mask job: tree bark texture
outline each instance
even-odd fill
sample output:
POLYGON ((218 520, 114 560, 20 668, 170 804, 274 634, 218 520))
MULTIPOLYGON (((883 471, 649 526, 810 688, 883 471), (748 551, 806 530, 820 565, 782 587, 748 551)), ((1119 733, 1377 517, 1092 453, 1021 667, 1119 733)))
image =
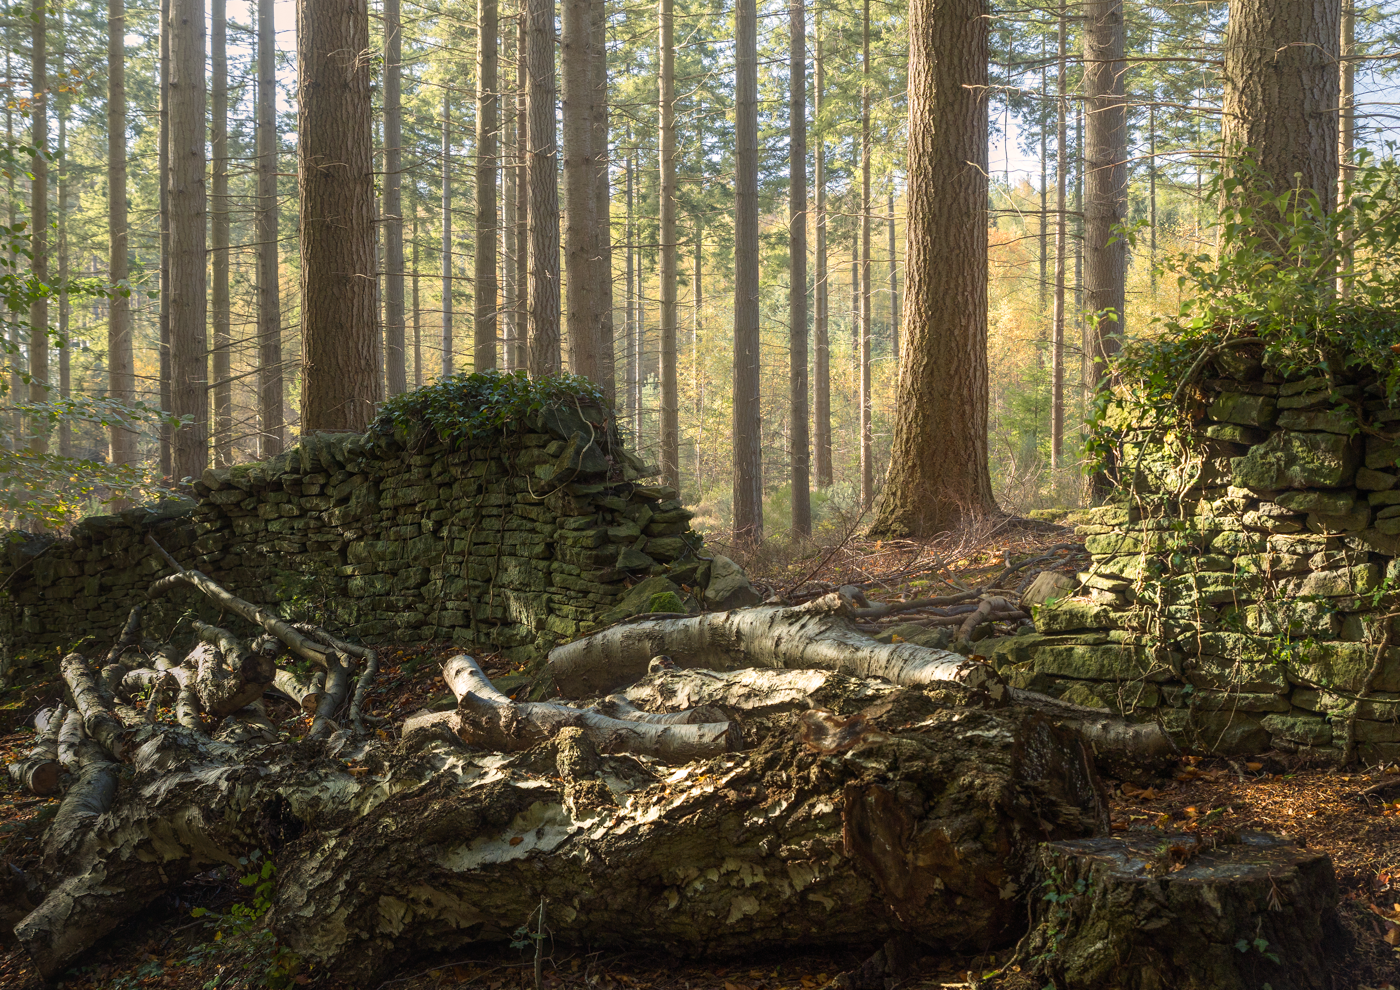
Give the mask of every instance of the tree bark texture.
POLYGON ((209 399, 206 275, 207 220, 206 167, 205 14, 203 4, 194 0, 170 0, 169 161, 167 222, 169 229, 171 413, 192 418, 174 431, 172 468, 175 480, 198 477, 208 465, 209 399))
MULTIPOLYGON (((171 346, 172 288, 172 245, 169 177, 171 138, 170 78, 171 74, 170 44, 172 31, 171 14, 173 0, 160 0, 160 26, 158 170, 160 177, 159 209, 160 215, 160 286, 158 368, 160 409, 167 412, 173 411, 171 346)), ((169 421, 162 421, 160 428, 160 475, 169 480, 174 474, 174 431, 169 421)))
POLYGON ((512 84, 508 67, 513 64, 519 65, 520 54, 515 48, 517 20, 508 18, 501 36, 502 61, 507 68, 497 68, 502 90, 501 109, 501 253, 501 307, 499 321, 501 328, 501 371, 510 372, 521 365, 516 364, 516 343, 520 329, 516 304, 516 288, 521 257, 518 243, 517 192, 518 164, 521 160, 519 136, 517 129, 517 96, 521 95, 512 84))
POLYGON ((474 263, 473 371, 478 372, 497 367, 497 338, 499 330, 496 238, 499 225, 497 187, 500 88, 498 82, 498 0, 477 0, 478 31, 475 196, 476 217, 474 263))
POLYGON ((602 378, 596 260, 599 254, 592 116, 592 75, 589 64, 591 43, 590 0, 563 0, 561 31, 560 64, 562 91, 562 145, 565 192, 565 330, 568 341, 570 370, 599 384, 602 378))
POLYGON ((871 247, 871 145, 870 122, 871 87, 870 74, 870 17, 869 0, 864 0, 862 11, 862 71, 860 168, 861 174, 861 208, 859 238, 859 296, 858 319, 859 346, 858 350, 861 495, 861 508, 867 511, 873 506, 875 477, 872 424, 871 338, 872 334, 871 247))
POLYGON ((400 0, 384 0, 383 14, 385 39, 384 115, 385 172, 384 179, 385 303, 384 349, 387 393, 392 396, 407 391, 405 331, 405 293, 402 186, 402 25, 400 0))
POLYGON ((298 0, 298 132, 303 360, 302 431, 365 429, 383 397, 381 353, 377 314, 374 185, 368 45, 368 10, 365 0, 298 0))
POLYGON ((1335 206, 1337 185, 1338 109, 1340 97, 1339 54, 1342 0, 1231 0, 1225 41, 1223 139, 1227 162, 1251 151, 1265 180, 1277 195, 1294 188, 1313 190, 1326 213, 1335 206))
POLYGON ((446 380, 454 371, 453 303, 454 249, 452 203, 453 198, 452 183, 453 168, 452 163, 451 88, 445 87, 443 93, 441 129, 441 249, 440 253, 441 301, 441 330, 440 337, 441 377, 446 380))
POLYGON ((1052 364, 1051 403, 1051 471, 1056 471, 1062 466, 1065 418, 1065 294, 1067 247, 1066 183, 1069 164, 1069 151, 1067 141, 1067 25, 1068 5, 1062 1, 1058 15, 1057 46, 1056 131, 1056 226, 1051 353, 1052 364))
POLYGON ((516 267, 516 281, 512 306, 516 323, 515 351, 511 366, 516 369, 529 369, 528 353, 530 296, 530 237, 528 224, 530 193, 528 176, 529 146, 529 129, 527 99, 528 83, 528 56, 529 40, 526 17, 523 12, 516 20, 517 35, 516 48, 517 59, 515 125, 517 141, 517 158, 515 163, 516 267))
POLYGON ((733 527, 735 541, 755 544, 763 539, 763 494, 761 418, 759 268, 758 245, 757 17, 755 0, 737 0, 735 11, 736 47, 735 171, 735 267, 732 419, 733 427, 733 527))
POLYGON ((589 0, 590 44, 590 105, 592 158, 595 192, 596 255, 594 259, 598 321, 596 332, 599 355, 599 384, 609 406, 616 407, 616 368, 614 334, 610 166, 610 142, 607 46, 607 0, 589 0))
POLYGON ((1213 848, 1200 846, 1200 836, 1155 834, 1053 842, 1041 848, 1041 876, 1049 895, 1035 901, 1038 924, 1030 944, 1037 974, 1068 990, 1111 986, 1131 990, 1171 987, 1229 990, 1322 990, 1334 986, 1329 947, 1337 945, 1337 888, 1329 856, 1268 835, 1248 832, 1213 848))
POLYGON ((896 391, 894 435, 890 465, 876 510, 872 533, 926 535, 950 529, 963 519, 994 508, 988 465, 987 292, 987 110, 986 101, 988 42, 985 4, 977 0, 915 0, 910 9, 908 199, 905 307, 905 361, 896 391))
MULTIPOLYGON (((108 79, 107 131, 108 235, 109 279, 114 285, 121 286, 129 282, 125 66, 125 41, 126 25, 124 0, 108 0, 108 79)), ((132 339, 132 319, 130 297, 118 291, 108 301, 108 397, 119 402, 133 402, 135 387, 132 339)), ((137 434, 115 420, 109 428, 111 463, 119 465, 135 462, 137 434)), ((66 215, 65 204, 60 195, 59 212, 66 215)))
POLYGON ((824 53, 820 6, 815 11, 814 109, 815 126, 817 130, 814 167, 815 203, 814 341, 813 372, 814 467, 817 487, 829 487, 833 482, 830 389, 829 307, 827 253, 826 168, 825 141, 822 115, 824 100, 824 53))
POLYGON ((557 163, 554 6, 552 0, 527 0, 526 12, 528 37, 527 65, 529 76, 527 95, 528 140, 527 171, 530 198, 528 216, 530 259, 529 368, 532 378, 557 373, 561 366, 559 310, 560 299, 559 272, 559 216, 557 163))
POLYGON ((806 15, 804 0, 791 0, 789 32, 789 257, 790 401, 789 416, 790 444, 791 526, 795 535, 811 536, 810 464, 808 416, 808 391, 807 221, 806 144, 806 15))
POLYGON ((230 274, 230 211, 229 191, 227 15, 225 0, 211 0, 211 105, 210 146, 212 170, 210 196, 211 287, 213 404, 214 408, 213 449, 215 467, 227 467, 232 463, 233 427, 231 365, 230 274))
POLYGON ((259 454, 264 460, 282 452, 284 431, 284 379, 282 366, 281 311, 280 303, 279 228, 277 193, 279 140, 276 119, 276 44, 273 0, 258 0, 257 79, 258 83, 257 130, 257 236, 258 350, 259 454))
POLYGON ((675 48, 672 0, 658 0, 659 180, 660 346, 661 422, 661 468, 664 483, 679 488, 679 405, 677 363, 678 287, 675 86, 675 48))
POLYGON ((1084 83, 1086 92, 1085 159, 1084 311, 1091 324, 1091 361, 1096 386, 1107 373, 1107 363, 1120 349, 1124 326, 1127 243, 1113 232, 1126 218, 1128 188, 1125 80, 1127 65, 1125 58, 1126 31, 1123 0, 1088 0, 1085 7, 1085 54, 1084 83))
MULTIPOLYGON (((31 83, 33 92, 32 107, 31 144, 42 152, 48 153, 47 0, 34 0, 31 12, 31 83)), ((36 280, 46 285, 49 280, 49 171, 47 158, 37 154, 31 161, 30 205, 31 269, 36 280)), ((40 403, 48 401, 50 392, 49 343, 48 337, 49 307, 47 294, 40 294, 30 304, 29 372, 31 376, 29 401, 40 403)), ((47 417, 34 417, 30 425, 30 446, 33 451, 46 452, 49 445, 47 417)))
POLYGON ((890 297, 890 316, 891 356, 897 372, 900 366, 900 312, 898 280, 898 262, 896 229, 894 180, 892 177, 888 194, 888 211, 887 222, 889 267, 888 276, 888 289, 890 297))

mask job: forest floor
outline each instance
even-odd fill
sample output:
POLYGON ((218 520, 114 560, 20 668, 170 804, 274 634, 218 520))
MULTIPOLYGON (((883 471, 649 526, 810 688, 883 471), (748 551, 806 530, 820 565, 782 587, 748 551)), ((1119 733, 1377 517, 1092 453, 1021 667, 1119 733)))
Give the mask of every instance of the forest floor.
MULTIPOLYGON (((1284 834, 1332 856, 1340 891, 1347 952, 1332 972, 1333 990, 1396 990, 1400 985, 1400 766, 1345 772, 1309 766, 1286 754, 1261 754, 1244 762, 1186 757, 1171 775, 1147 788, 1109 781, 1113 831, 1156 830, 1163 834, 1195 834, 1206 842, 1225 833, 1251 829, 1284 834)), ((335 990, 352 988, 298 968, 259 924, 260 904, 242 880, 259 870, 256 865, 210 871, 151 905, 146 914, 105 939, 58 985, 75 990, 126 990, 139 987, 204 990, 305 985, 335 990)), ((798 600, 844 584, 861 584, 871 598, 922 596, 983 585, 1011 562, 1049 554, 1048 565, 1073 573, 1082 563, 1064 529, 995 526, 934 544, 845 542, 794 559, 774 554, 743 559, 761 590, 798 600)), ((775 952, 722 961, 693 961, 616 950, 592 951, 546 942, 541 944, 540 985, 545 990, 816 990, 874 950, 775 952)), ((535 946, 483 946, 449 956, 406 958, 379 990, 473 987, 479 990, 528 990, 536 984, 535 946)), ((416 711, 452 700, 437 672, 457 646, 420 645, 381 647, 381 671, 371 710, 395 722, 416 711)), ((1012 950, 977 957, 929 955, 901 989, 964 988, 1039 990, 1044 986, 1014 962, 998 975, 988 975, 1011 960, 1012 950)), ((0 855, 23 869, 34 865, 40 838, 59 802, 14 792, 6 775, 0 779, 0 855)), ((30 682, 0 696, 0 759, 9 762, 33 737, 22 723, 39 705, 58 698, 61 683, 30 682)), ((0 944, 0 988, 36 990, 41 986, 21 951, 0 944)), ((269 704, 270 714, 294 735, 308 727, 299 710, 269 704)), ((520 672, 496 657, 478 657, 494 680, 520 672)))

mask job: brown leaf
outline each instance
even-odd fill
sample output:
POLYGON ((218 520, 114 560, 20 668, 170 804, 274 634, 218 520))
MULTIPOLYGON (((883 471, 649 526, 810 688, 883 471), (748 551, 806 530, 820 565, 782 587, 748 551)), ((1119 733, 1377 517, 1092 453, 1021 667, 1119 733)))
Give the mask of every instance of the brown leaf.
POLYGON ((509 841, 509 845, 513 846, 517 846, 523 842, 523 836, 514 836, 509 841))

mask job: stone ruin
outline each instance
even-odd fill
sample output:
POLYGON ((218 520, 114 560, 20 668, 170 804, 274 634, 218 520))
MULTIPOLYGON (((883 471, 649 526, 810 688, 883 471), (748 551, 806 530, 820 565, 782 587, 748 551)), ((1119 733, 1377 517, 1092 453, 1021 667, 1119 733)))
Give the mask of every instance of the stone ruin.
POLYGON ((1378 380, 1286 376, 1237 356, 1226 373, 1195 386, 1190 437, 1150 428, 1151 416, 1122 405, 1112 408, 1105 425, 1118 439, 1120 481, 1109 503, 1080 514, 1078 530, 1093 564, 1033 608, 1035 632, 977 644, 1015 685, 1054 694, 1064 700, 1159 721, 1186 750, 1228 755, 1278 749, 1340 762, 1356 758, 1367 764, 1400 761, 1400 643, 1393 615, 1400 578, 1400 441, 1400 409, 1389 408, 1378 380))
POLYGON ((165 636, 187 610, 209 613, 211 606, 186 594, 149 601, 145 590, 167 570, 145 537, 149 534, 185 566, 203 571, 243 598, 296 615, 307 612, 374 642, 450 640, 472 650, 498 650, 517 662, 535 661, 556 644, 641 611, 730 607, 757 602, 758 596, 737 564, 706 551, 674 489, 645 481, 657 473, 624 447, 609 417, 597 406, 576 403, 549 405, 483 442, 446 443, 427 433, 378 426, 363 434, 315 434, 270 461, 206 470, 193 486, 195 497, 83 519, 67 538, 15 533, 0 562, 6 645, 13 656, 71 649, 90 636, 103 645, 115 639, 133 604, 147 608, 146 628, 165 636))

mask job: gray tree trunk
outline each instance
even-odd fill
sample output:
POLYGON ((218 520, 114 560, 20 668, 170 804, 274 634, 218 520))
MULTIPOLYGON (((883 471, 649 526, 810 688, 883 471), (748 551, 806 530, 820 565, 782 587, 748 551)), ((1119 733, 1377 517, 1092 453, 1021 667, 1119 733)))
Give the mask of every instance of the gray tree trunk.
POLYGON ((302 432, 365 429, 383 398, 382 356, 377 299, 374 180, 369 63, 362 55, 369 43, 367 0, 298 0, 298 134, 302 319, 302 432))
MULTIPOLYGON (((500 324, 502 344, 501 355, 501 371, 509 373, 517 367, 515 350, 519 324, 516 303, 517 268, 520 257, 517 239, 518 232, 517 205, 517 164, 521 160, 516 111, 518 91, 512 86, 507 70, 497 70, 502 82, 501 118, 502 122, 501 158, 502 213, 501 260, 501 297, 500 324)), ((513 49, 516 35, 513 22, 508 17, 505 30, 501 35, 502 59, 507 67, 519 56, 513 49)))
POLYGON ((441 133, 442 138, 441 163, 441 331, 440 341, 442 378, 450 377, 453 372, 453 273, 452 158, 450 89, 445 87, 443 95, 441 133))
POLYGON ((1085 6, 1085 185, 1084 308, 1091 326, 1091 358, 1096 386, 1107 373, 1107 362, 1118 352, 1122 339, 1127 257, 1126 242, 1114 234, 1114 228, 1125 220, 1127 204, 1127 119, 1124 76, 1126 32, 1123 0, 1088 0, 1085 6))
POLYGON ((898 279, 898 262, 896 228, 894 180, 892 175, 888 195, 888 215, 887 220, 889 264, 888 285, 890 300, 890 323, 892 358, 897 371, 900 365, 900 313, 898 279))
POLYGON ((1061 467, 1063 454, 1065 409, 1065 288, 1067 238, 1066 183, 1069 160, 1067 141, 1067 102, 1065 93, 1067 82, 1067 4, 1062 1, 1058 16, 1056 114, 1056 225, 1051 352, 1052 364, 1051 413, 1051 475, 1061 467))
POLYGON ((561 366, 559 312, 559 225, 556 118, 554 3, 550 0, 527 0, 528 66, 527 112, 529 136, 527 170, 530 197, 528 218, 530 253, 529 369, 531 376, 540 377, 557 372, 561 366))
POLYGON ((227 21, 225 0, 210 0, 211 50, 211 140, 210 238, 212 279, 210 303, 212 311, 212 361, 214 418, 213 439, 214 466, 224 468, 232 463, 233 419, 232 403, 230 289, 230 225, 228 185, 229 179, 227 21))
POLYGON ((175 430, 173 440, 173 479, 198 478, 208 465, 209 422, 207 308, 207 224, 206 157, 205 13, 202 0, 170 0, 169 170, 166 182, 168 191, 170 243, 170 341, 171 413, 190 417, 189 423, 175 430))
POLYGON ((791 527, 795 535, 811 536, 810 467, 808 417, 808 333, 807 278, 806 92, 807 80, 806 53, 806 13, 803 0, 790 0, 789 105, 789 223, 790 433, 791 527))
POLYGON ((905 360, 896 393, 894 435, 890 467, 876 509, 872 533, 931 535, 995 507, 990 484, 987 441, 987 105, 983 96, 988 76, 987 8, 983 0, 916 0, 910 7, 908 198, 907 220, 905 360))
POLYGON ((679 407, 677 365, 678 281, 676 195, 675 51, 672 0, 658 0, 659 173, 660 339, 661 424, 661 467, 664 483, 679 488, 679 407))
POLYGON ((761 416, 759 270, 758 238, 757 19, 755 0, 738 0, 735 12, 736 46, 735 169, 735 257, 733 386, 733 529, 736 542, 759 544, 763 537, 763 504, 761 416))
POLYGON ((872 426, 871 340, 872 333, 871 248, 871 144, 870 115, 871 93, 870 56, 870 17, 869 0, 864 0, 862 18, 862 86, 861 109, 861 196, 860 237, 859 376, 859 394, 861 501, 862 509, 867 511, 873 506, 875 477, 872 426))
POLYGON ((384 0, 383 11, 385 42, 384 89, 384 121, 385 173, 383 185, 385 263, 385 315, 384 344, 387 393, 397 395, 407 390, 405 343, 405 294, 402 186, 402 26, 400 0, 384 0))
MULTIPOLYGON (((159 97, 160 101, 158 147, 160 235, 160 297, 158 359, 158 381, 160 408, 167 413, 173 409, 171 354, 171 311, 172 307, 171 266, 172 249, 169 178, 171 130, 170 83, 171 68, 170 49, 172 28, 171 15, 172 0, 161 0, 160 17, 159 97)), ((168 421, 162 421, 160 428, 160 475, 169 480, 174 474, 174 432, 168 421)))
MULTIPOLYGON (((45 0, 34 0, 31 16, 32 33, 31 48, 31 82, 33 90, 31 144, 42 152, 48 152, 47 7, 45 0)), ((49 172, 47 158, 37 154, 31 162, 31 227, 32 273, 38 281, 45 284, 49 281, 49 172)), ((31 302, 30 313, 29 369, 31 377, 29 396, 30 402, 45 402, 49 400, 50 384, 48 325, 49 321, 48 295, 39 295, 31 302)), ((46 417, 34 417, 30 425, 30 449, 35 452, 47 452, 49 445, 49 426, 46 417)))
POLYGON ((610 406, 616 403, 616 371, 614 336, 610 166, 610 142, 607 47, 607 0, 590 0, 589 9, 590 35, 590 113, 592 128, 593 169, 595 192, 596 255, 594 260, 597 315, 597 346, 599 353, 599 384, 610 406))
MULTIPOLYGON (((128 233, 125 62, 126 22, 124 0, 108 0, 108 78, 107 132, 108 234, 109 277, 113 284, 126 284, 130 278, 128 233)), ((133 402, 135 388, 130 297, 119 292, 112 295, 108 305, 108 396, 117 402, 133 402)), ((118 465, 135 463, 137 434, 114 421, 109 429, 111 463, 118 465)), ((60 180, 60 222, 67 214, 60 180)), ((61 360, 66 364, 69 350, 65 339, 61 360)), ((67 284, 65 272, 60 274, 60 284, 67 284)), ((61 115, 60 129, 65 125, 61 115)))
POLYGON ((529 365, 528 346, 530 295, 530 238, 528 224, 530 189, 528 178, 529 152, 528 148, 529 130, 527 103, 528 77, 527 57, 529 42, 526 17, 523 11, 516 19, 516 49, 517 63, 515 120, 514 125, 517 138, 517 158, 514 169, 515 183, 516 249, 517 253, 515 293, 511 304, 516 321, 515 351, 511 366, 516 369, 527 369, 529 365))
POLYGON ((497 191, 499 98, 498 71, 498 0, 478 0, 477 9, 478 30, 475 194, 476 219, 474 257, 473 371, 478 372, 497 367, 497 338, 499 330, 496 239, 499 224, 497 191))
POLYGON ((279 140, 276 118, 276 43, 273 0, 258 0, 257 77, 258 81, 257 132, 257 257, 258 327, 259 457, 266 459, 282 452, 284 428, 284 378, 282 368, 282 338, 280 296, 279 225, 277 197, 279 140))
POLYGON ((822 12, 819 6, 815 13, 814 116, 817 131, 814 166, 815 202, 815 228, 813 400, 815 481, 818 487, 826 488, 833 483, 830 387, 829 299, 827 245, 826 176, 825 138, 822 120, 824 101, 824 45, 821 22, 822 12))
MULTIPOLYGON (((70 271, 70 247, 68 235, 69 172, 66 156, 67 147, 66 128, 70 100, 66 92, 57 95, 58 132, 56 149, 59 157, 57 181, 57 200, 58 317, 57 330, 60 343, 58 382, 59 394, 64 399, 71 397, 71 366, 69 341, 70 301, 68 286, 70 271)), ((59 66, 67 66, 67 24, 61 0, 54 5, 59 33, 59 66)), ((73 431, 71 422, 66 419, 59 426, 59 456, 70 457, 73 452, 73 431)), ((110 249, 110 229, 109 225, 109 253, 110 249)))

